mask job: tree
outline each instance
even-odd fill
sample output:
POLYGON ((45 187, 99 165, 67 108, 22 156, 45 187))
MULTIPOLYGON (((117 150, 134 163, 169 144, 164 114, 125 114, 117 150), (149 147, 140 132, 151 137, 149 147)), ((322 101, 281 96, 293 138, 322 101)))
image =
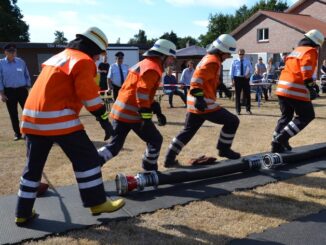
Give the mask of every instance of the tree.
POLYGON ((28 42, 29 40, 29 32, 28 34, 29 26, 22 20, 23 16, 20 11, 20 10, 16 4, 18 0, 1 0, 0 3, 0 41, 8 42, 19 41, 23 41, 28 42))
POLYGON ((209 20, 208 30, 206 34, 199 37, 200 44, 203 46, 206 46, 212 42, 220 35, 224 33, 229 33, 233 31, 237 27, 255 13, 260 10, 270 10, 280 12, 282 12, 288 8, 287 2, 280 0, 281 1, 275 0, 261 0, 254 5, 254 6, 249 9, 246 5, 241 6, 235 13, 234 15, 225 15, 221 13, 213 15, 210 15, 209 20))
POLYGON ((183 38, 179 38, 178 40, 178 44, 177 42, 178 45, 176 45, 180 48, 184 48, 188 46, 196 45, 198 42, 197 40, 189 36, 183 38))
POLYGON ((60 31, 56 30, 58 31, 55 31, 54 36, 55 34, 55 38, 54 43, 57 44, 62 44, 64 45, 68 43, 68 41, 66 37, 64 36, 64 32, 60 31))
POLYGON ((147 44, 147 37, 144 30, 139 30, 138 34, 136 34, 135 33, 134 38, 133 38, 128 41, 128 44, 137 45, 143 45, 147 44))
POLYGON ((174 43, 175 45, 176 43, 177 48, 179 48, 178 45, 178 36, 172 31, 169 33, 167 32, 163 34, 160 38, 161 39, 165 39, 170 41, 174 43))

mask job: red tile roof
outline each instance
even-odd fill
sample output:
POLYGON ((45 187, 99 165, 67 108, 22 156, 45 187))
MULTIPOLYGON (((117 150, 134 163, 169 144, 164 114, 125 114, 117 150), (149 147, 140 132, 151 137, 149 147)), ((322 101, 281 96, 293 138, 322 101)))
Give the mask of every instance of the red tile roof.
POLYGON ((297 30, 300 32, 304 33, 312 29, 317 29, 321 31, 324 35, 326 38, 326 22, 324 22, 315 18, 314 18, 309 15, 293 14, 289 14, 280 12, 266 11, 258 11, 253 15, 246 21, 234 30, 232 31, 231 35, 235 35, 247 25, 262 15, 288 26, 289 27, 297 30))
POLYGON ((288 13, 293 13, 294 10, 301 5, 307 1, 308 0, 300 0, 298 1, 291 6, 286 10, 283 12, 288 13))

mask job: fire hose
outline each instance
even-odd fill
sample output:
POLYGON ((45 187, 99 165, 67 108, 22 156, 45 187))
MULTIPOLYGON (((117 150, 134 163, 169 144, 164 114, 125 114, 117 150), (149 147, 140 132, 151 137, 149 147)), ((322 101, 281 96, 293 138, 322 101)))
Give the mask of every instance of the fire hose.
POLYGON ((288 164, 300 163, 301 162, 326 156, 326 145, 322 146, 308 151, 288 154, 271 153, 245 158, 244 158, 239 162, 230 164, 220 165, 214 167, 195 169, 180 170, 172 172, 164 172, 148 171, 139 173, 135 176, 127 176, 122 173, 118 173, 115 178, 116 188, 118 195, 124 195, 136 189, 141 192, 146 187, 152 187, 156 188, 160 185, 173 184, 210 178, 222 176, 239 172, 252 171, 263 169, 275 169, 288 164))

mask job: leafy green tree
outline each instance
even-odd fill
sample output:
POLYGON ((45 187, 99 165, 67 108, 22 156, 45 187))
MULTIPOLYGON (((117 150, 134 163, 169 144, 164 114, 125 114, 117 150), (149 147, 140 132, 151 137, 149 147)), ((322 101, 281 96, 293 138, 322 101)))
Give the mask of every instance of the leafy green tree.
POLYGON ((183 38, 179 38, 178 41, 177 46, 180 48, 184 48, 188 46, 196 45, 198 42, 198 41, 190 36, 187 36, 183 38))
POLYGON ((138 34, 136 34, 135 33, 134 38, 133 38, 128 41, 128 44, 137 45, 143 45, 147 44, 147 37, 144 30, 139 30, 138 34))
POLYGON ((147 45, 148 47, 152 47, 154 44, 158 39, 157 38, 153 38, 147 41, 147 45))
POLYGON ((166 32, 160 37, 160 38, 168 40, 174 43, 177 47, 178 49, 179 47, 178 42, 179 38, 178 38, 177 34, 172 31, 170 33, 166 32))
POLYGON ((54 36, 55 34, 55 38, 54 43, 57 44, 62 44, 64 45, 68 43, 68 41, 66 37, 64 36, 64 32, 60 31, 56 30, 58 31, 55 31, 54 36))
POLYGON ((17 0, 1 0, 0 3, 0 41, 8 42, 15 41, 22 41, 29 42, 29 26, 22 20, 23 16, 20 11, 19 7, 17 5, 17 0))

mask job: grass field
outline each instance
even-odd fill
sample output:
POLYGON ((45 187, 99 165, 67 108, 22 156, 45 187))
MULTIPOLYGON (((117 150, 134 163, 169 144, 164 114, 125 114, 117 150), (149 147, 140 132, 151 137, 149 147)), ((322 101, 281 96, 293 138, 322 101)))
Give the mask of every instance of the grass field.
MULTIPOLYGON (((127 221, 115 222, 100 226, 95 226, 85 230, 70 232, 64 235, 49 237, 44 240, 27 243, 31 244, 169 244, 225 244, 232 239, 244 237, 254 232, 260 232, 268 228, 277 226, 281 224, 324 208, 326 203, 325 172, 321 171, 304 176, 256 188, 198 202, 193 202, 184 206, 176 206, 172 209, 160 210, 150 214, 145 214, 127 221)), ((275 126, 280 114, 277 100, 275 95, 270 102, 264 102, 259 109, 256 102, 252 101, 252 109, 253 115, 241 115, 239 128, 233 144, 234 150, 241 152, 242 156, 270 150, 270 143, 275 126)), ((3 184, 0 190, 0 195, 16 193, 18 189, 19 178, 25 162, 25 148, 24 141, 14 142, 8 114, 3 102, 0 106, 0 180, 3 184)), ((103 166, 102 171, 105 180, 112 180, 118 172, 135 174, 141 170, 141 157, 146 145, 134 134, 130 133, 120 154, 103 166)), ((190 159, 205 154, 211 156, 217 156, 216 145, 221 126, 210 123, 205 123, 192 140, 182 151, 178 158, 183 165, 187 165, 190 159)), ((54 187, 58 187, 73 184, 75 180, 70 162, 58 146, 54 146, 49 156, 44 172, 46 177, 54 187)), ((326 136, 325 128, 326 118, 326 95, 314 101, 316 118, 308 127, 290 141, 292 146, 297 146, 325 142, 326 136)), ((174 97, 176 108, 168 108, 167 97, 163 97, 162 105, 163 113, 167 116, 168 124, 164 127, 158 127, 164 138, 159 164, 160 170, 164 171, 163 161, 166 150, 172 138, 182 129, 186 111, 182 106, 182 102, 178 97, 174 97)), ((103 145, 103 133, 100 127, 91 115, 84 110, 80 116, 93 143, 98 147, 103 145)), ((234 101, 226 99, 218 99, 223 106, 234 113, 234 101)))

